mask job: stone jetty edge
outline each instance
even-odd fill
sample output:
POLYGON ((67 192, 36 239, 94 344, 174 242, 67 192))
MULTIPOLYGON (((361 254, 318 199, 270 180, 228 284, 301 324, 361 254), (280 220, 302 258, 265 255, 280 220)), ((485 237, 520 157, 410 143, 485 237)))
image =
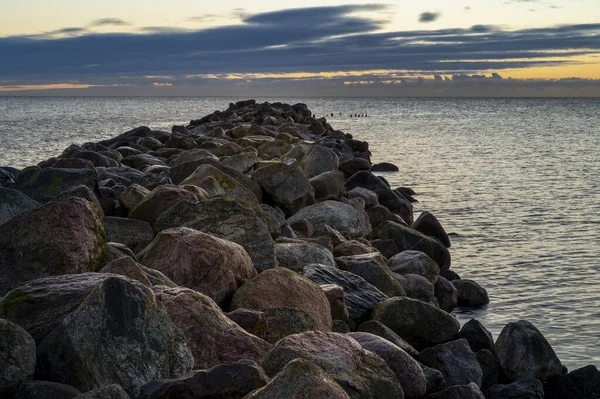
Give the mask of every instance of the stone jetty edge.
POLYGON ((368 144, 332 127, 325 118, 316 118, 305 104, 261 103, 247 99, 167 132, 140 127, 103 141, 68 146, 62 154, 21 170, 0 166, 0 397, 4 399, 43 398, 247 398, 600 398, 600 373, 594 365, 568 372, 538 328, 524 320, 508 323, 496 339, 475 319, 461 326, 450 312, 456 307, 483 307, 490 301, 484 287, 451 269, 451 241, 439 221, 429 212, 413 215, 417 194, 407 187, 390 187, 384 172, 401 172, 405 165, 372 162, 368 144))

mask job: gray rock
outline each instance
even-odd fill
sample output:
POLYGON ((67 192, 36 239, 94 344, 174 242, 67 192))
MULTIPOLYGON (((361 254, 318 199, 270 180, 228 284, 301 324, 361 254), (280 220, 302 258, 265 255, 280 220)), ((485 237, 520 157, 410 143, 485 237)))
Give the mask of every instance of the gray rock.
POLYGON ((311 178, 330 171, 337 171, 339 166, 339 158, 331 149, 318 145, 314 145, 302 159, 300 163, 307 177, 311 178))
POLYGON ((424 210, 420 215, 414 222, 410 227, 428 236, 434 237, 439 240, 442 244, 448 248, 451 246, 451 243, 446 232, 439 222, 435 216, 428 212, 424 210))
POLYGON ((125 245, 128 247, 135 253, 139 252, 151 243, 154 238, 154 233, 149 223, 142 221, 128 218, 112 217, 108 216, 104 218, 104 223, 107 241, 120 243, 125 245))
POLYGON ((353 158, 340 163, 339 170, 343 172, 347 178, 360 171, 371 171, 371 165, 369 161, 365 159, 361 158, 353 158))
POLYGON ((82 394, 75 397, 77 399, 130 399, 130 397, 120 385, 116 384, 111 384, 87 392, 82 394))
POLYGON ((249 333, 264 340, 267 332, 268 324, 266 313, 260 311, 240 308, 227 313, 226 312, 227 317, 233 321, 249 333))
POLYGON ((534 378, 530 378, 526 379, 522 379, 509 384, 495 385, 490 388, 488 395, 488 399, 544 399, 544 391, 542 383, 538 380, 534 378))
POLYGON ((501 366, 503 372, 510 381, 532 377, 544 381, 555 377, 559 377, 562 373, 562 365, 551 346, 542 334, 534 325, 527 321, 520 321, 508 323, 504 328, 498 337, 495 344, 495 351, 501 366))
POLYGON ((453 280, 452 283, 455 287, 457 291, 457 302, 459 306, 481 306, 489 303, 489 298, 486 290, 474 281, 466 279, 461 279, 459 280, 453 280))
POLYGON ((18 190, 34 200, 41 202, 47 202, 53 199, 57 195, 76 186, 85 185, 93 191, 97 190, 97 186, 98 176, 95 170, 89 169, 69 169, 49 168, 29 167, 22 170, 17 178, 15 183, 11 188, 18 190))
POLYGON ((279 209, 274 208, 266 204, 260 204, 261 210, 257 212, 258 216, 261 218, 268 228, 270 232, 271 237, 274 239, 281 235, 281 231, 282 225, 286 223, 285 214, 279 209))
POLYGON ((380 162, 382 163, 373 164, 372 167, 372 171, 377 172, 395 172, 399 171, 399 168, 395 165, 391 163, 385 162, 380 162))
POLYGON ((333 248, 333 253, 335 257, 339 257, 359 255, 367 254, 372 253, 377 251, 374 248, 359 241, 355 240, 351 240, 340 243, 333 248))
POLYGON ((47 381, 30 380, 21 384, 9 394, 5 394, 7 395, 6 399, 71 399, 81 394, 80 391, 68 385, 47 381))
POLYGON ((403 297, 395 297, 384 300, 375 307, 371 318, 384 324, 417 349, 420 350, 425 348, 452 340, 458 332, 460 327, 459 323, 453 316, 434 306, 415 299, 403 297))
POLYGON ((494 352, 494 341, 490 332, 476 319, 471 319, 463 325, 458 335, 459 338, 465 338, 468 342, 470 347, 473 352, 477 352, 482 349, 485 349, 494 352))
POLYGON ((442 374, 439 370, 431 368, 421 364, 422 369, 426 379, 426 394, 429 395, 441 391, 446 387, 446 383, 444 378, 442 374))
POLYGON ((267 308, 263 310, 267 319, 265 339, 268 342, 274 344, 284 337, 294 334, 306 331, 315 330, 313 319, 307 312, 299 308, 285 307, 281 308, 267 308))
POLYGON ((371 312, 375 307, 379 303, 388 297, 380 291, 374 286, 367 282, 361 277, 349 272, 332 267, 323 265, 314 264, 305 267, 304 272, 305 276, 317 284, 334 284, 343 288, 344 292, 346 305, 348 309, 350 319, 349 324, 352 329, 370 317, 371 312))
POLYGON ((391 271, 402 275, 409 274, 415 274, 420 275, 428 279, 431 283, 435 284, 437 280, 440 270, 436 262, 424 253, 419 251, 407 250, 399 253, 390 258, 388 262, 388 265, 391 271))
POLYGON ((310 331, 289 336, 277 343, 263 364, 264 368, 268 375, 273 376, 282 370, 291 361, 298 358, 307 360, 322 368, 324 372, 337 382, 351 398, 390 398, 400 399, 404 397, 401 386, 393 372, 381 358, 371 352, 365 350, 353 339, 343 334, 328 332, 310 331))
POLYGON ((461 385, 451 386, 447 388, 442 391, 429 395, 426 399, 485 399, 484 395, 474 382, 467 385, 461 385))
POLYGON ((335 259, 340 269, 356 274, 375 286, 382 292, 390 297, 404 294, 404 290, 400 286, 398 282, 393 278, 392 274, 386 264, 385 258, 380 253, 376 252, 367 254, 341 257, 335 259))
POLYGON ((153 226, 158 218, 167 210, 178 203, 185 200, 190 201, 197 201, 198 199, 194 194, 180 187, 172 185, 162 185, 150 191, 152 192, 147 196, 129 213, 128 217, 146 222, 153 226))
POLYGON ((348 198, 353 198, 358 197, 362 198, 365 202, 365 208, 370 208, 379 205, 378 196, 375 192, 362 187, 356 187, 347 192, 348 198))
POLYGON ((418 351, 389 328, 380 322, 373 320, 369 320, 359 325, 357 329, 358 332, 363 332, 373 334, 383 338, 397 346, 414 358, 418 357, 418 351))
POLYGON ((192 162, 207 158, 215 160, 218 160, 218 158, 210 152, 204 149, 195 148, 183 152, 170 162, 168 166, 174 167, 182 164, 186 162, 192 162))
POLYGON ((120 164, 113 159, 93 151, 82 151, 77 154, 77 158, 88 160, 96 167, 116 167, 120 164))
POLYGON ((451 312, 457 305, 457 291, 453 284, 442 276, 439 276, 434 286, 434 294, 436 298, 441 309, 447 312, 451 312))
POLYGON ((309 179, 310 184, 312 185, 315 191, 315 198, 317 201, 332 200, 339 200, 346 193, 344 176, 342 172, 336 170, 322 173, 309 179))
POLYGON ((576 370, 561 376, 554 380, 547 382, 545 387, 547 399, 561 399, 565 398, 574 399, 579 399, 596 398, 600 397, 600 372, 593 364, 576 370))
POLYGON ((130 167, 137 170, 142 171, 146 168, 150 166, 157 165, 166 166, 166 163, 159 159, 149 154, 144 153, 140 154, 130 155, 122 159, 122 164, 130 167))
POLYGON ((322 246, 306 242, 307 243, 275 243, 275 254, 278 265, 295 271, 301 273, 305 266, 316 263, 336 267, 336 262, 331 252, 322 246))
POLYGON ((128 256, 124 256, 106 264, 100 271, 100 273, 105 273, 118 274, 140 282, 145 286, 150 287, 153 285, 144 269, 143 265, 139 264, 135 260, 128 256))
POLYGON ((4 223, 21 212, 36 208, 40 204, 19 191, 7 188, 0 187, 0 225, 4 223))
POLYGON ((434 299, 434 285, 427 279, 421 275, 413 274, 400 275, 394 274, 397 280, 402 286, 405 292, 404 296, 420 300, 428 303, 432 303, 432 299, 434 299))
POLYGON ((443 375, 447 385, 467 385, 473 382, 479 387, 481 385, 483 374, 476 355, 469 349, 468 342, 464 339, 460 339, 428 348, 420 352, 419 357, 419 361, 425 365, 439 370, 443 375))
POLYGON ((346 322, 349 318, 349 313, 345 301, 345 296, 343 288, 337 285, 333 284, 325 284, 320 286, 325 294, 330 304, 331 311, 331 315, 333 320, 338 320, 346 322))
POLYGON ((36 360, 36 350, 35 342, 29 333, 19 326, 8 320, 0 319, 0 392, 13 388, 26 380, 31 379, 35 370, 36 360))
POLYGON ((491 386, 498 384, 501 378, 501 370, 500 365, 498 360, 493 353, 486 349, 482 349, 475 353, 483 373, 481 388, 483 392, 487 392, 491 386))
POLYGON ((321 235, 325 234, 325 224, 345 235, 353 238, 362 237, 368 234, 370 230, 370 226, 365 226, 364 221, 365 217, 360 213, 365 211, 358 211, 352 205, 329 200, 320 203, 308 206, 300 210, 288 219, 289 224, 300 219, 305 219, 312 223, 315 228, 315 235, 321 235))
POLYGON ((184 201, 180 202, 167 211, 163 213, 154 226, 156 232, 175 227, 188 227, 240 244, 247 252, 253 261, 255 268, 260 271, 272 268, 276 266, 273 241, 268 228, 258 213, 251 209, 243 206, 235 201, 219 198, 215 198, 195 203, 184 201))

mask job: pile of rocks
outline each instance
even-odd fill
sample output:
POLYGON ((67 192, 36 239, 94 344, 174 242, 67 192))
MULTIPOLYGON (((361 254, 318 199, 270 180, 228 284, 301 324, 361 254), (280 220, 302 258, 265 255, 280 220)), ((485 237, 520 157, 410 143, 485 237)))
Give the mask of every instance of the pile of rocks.
POLYGON ((476 319, 461 326, 450 312, 457 306, 480 306, 489 302, 487 292, 473 280, 462 279, 452 270, 448 236, 434 215, 426 212, 414 219, 411 189, 391 187, 384 178, 373 174, 369 144, 332 128, 324 118, 315 119, 305 104, 258 103, 244 100, 184 126, 174 126, 171 133, 140 127, 108 140, 69 147, 59 156, 22 170, 0 167, 0 397, 5 398, 479 398, 551 397, 586 398, 600 394, 600 372, 592 366, 568 373, 542 334, 525 320, 507 325, 496 341, 476 319))

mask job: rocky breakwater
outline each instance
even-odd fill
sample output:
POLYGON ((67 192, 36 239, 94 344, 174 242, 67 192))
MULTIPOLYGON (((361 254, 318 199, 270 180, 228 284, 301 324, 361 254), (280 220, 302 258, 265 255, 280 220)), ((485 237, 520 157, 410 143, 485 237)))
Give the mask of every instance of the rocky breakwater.
POLYGON ((427 212, 413 216, 414 191, 393 187, 373 173, 369 144, 331 127, 324 118, 316 119, 305 104, 258 103, 249 99, 166 132, 139 127, 108 140, 69 146, 61 155, 22 170, 0 167, 0 398, 410 398, 588 398, 600 396, 600 374, 594 365, 568 373, 540 331, 525 320, 508 324, 496 340, 476 319, 461 326, 450 312, 457 306, 482 306, 489 301, 484 287, 451 271, 450 240, 435 216, 427 212))

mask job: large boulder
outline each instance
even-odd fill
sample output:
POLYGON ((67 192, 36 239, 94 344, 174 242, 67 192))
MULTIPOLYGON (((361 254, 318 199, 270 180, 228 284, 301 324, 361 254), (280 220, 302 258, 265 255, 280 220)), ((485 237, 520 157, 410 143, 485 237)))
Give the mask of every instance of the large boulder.
POLYGON ((271 308, 262 309, 266 319, 264 340, 274 344, 284 337, 301 332, 315 330, 315 325, 314 318, 305 311, 299 308, 289 307, 271 308))
POLYGON ((301 358, 290 361, 278 374, 277 373, 268 384, 245 397, 245 399, 284 399, 309 398, 349 399, 348 395, 335 380, 312 362, 301 358))
POLYGON ((323 173, 309 179, 309 181, 315 190, 315 198, 317 201, 330 200, 338 200, 346 193, 344 176, 342 172, 336 170, 323 173))
POLYGON ((471 319, 466 323, 464 324, 459 332, 458 337, 463 338, 467 340, 471 349, 475 353, 482 349, 485 349, 494 352, 494 341, 490 332, 476 319, 471 319))
POLYGON ((19 191, 7 188, 0 187, 0 225, 4 223, 13 217, 22 212, 36 208, 40 204, 36 201, 35 201, 19 191))
POLYGON ((186 227, 163 230, 146 249, 139 254, 140 262, 147 267, 160 271, 177 284, 205 294, 219 304, 223 304, 245 281, 255 277, 257 273, 249 256, 241 245, 186 227))
POLYGON ((236 362, 243 359, 249 359, 260 363, 266 356, 271 348, 270 344, 259 338, 248 333, 224 314, 214 301, 205 295, 186 288, 170 288, 158 286, 154 288, 157 298, 164 307, 173 323, 183 332, 187 338, 194 358, 194 369, 207 369, 223 363, 236 362))
POLYGON ((372 233, 373 237, 381 239, 393 239, 399 251, 414 250, 423 252, 436 262, 440 269, 449 269, 451 265, 451 259, 448 249, 435 239, 400 224, 388 221, 384 221, 372 233))
POLYGON ((438 302, 440 309, 450 312, 457 306, 457 291, 453 284, 442 276, 438 276, 438 277, 434 285, 434 294, 438 302))
POLYGON ((335 267, 336 263, 332 253, 324 247, 307 242, 300 243, 275 243, 275 253, 278 265, 295 271, 301 273, 302 273, 304 267, 308 265, 317 263, 335 267))
POLYGON ((148 287, 152 287, 152 283, 146 270, 149 270, 129 256, 124 256, 107 263, 99 272, 100 273, 118 274, 138 281, 148 287))
POLYGON ((241 398, 253 391, 266 385, 269 380, 260 366, 250 361, 241 361, 236 363, 219 365, 207 370, 200 370, 177 379, 161 380, 151 382, 142 387, 141 393, 137 399, 168 399, 172 398, 183 399, 210 398, 241 398))
POLYGON ((457 385, 467 385, 474 382, 479 388, 481 386, 483 374, 476 355, 470 349, 468 343, 465 339, 460 339, 428 348, 419 353, 418 358, 420 362, 429 367, 439 370, 442 374, 448 386, 457 385))
POLYGON ((476 352, 476 356, 477 358, 483 374, 482 379, 481 387, 480 387, 483 392, 487 392, 491 386, 498 384, 502 376, 500 365, 498 360, 493 353, 486 349, 482 349, 476 352))
POLYGON ((457 290, 457 302, 459 306, 481 306, 489 303, 489 299, 487 291, 479 284, 472 280, 464 279, 454 280, 451 282, 457 290))
POLYGON ((0 226, 0 288, 0 296, 26 281, 48 276, 93 271, 106 249, 105 234, 100 210, 94 204, 79 198, 70 198, 63 201, 53 202, 19 214, 0 226))
POLYGON ((420 215, 413 223, 410 227, 424 234, 435 238, 448 248, 452 245, 447 234, 437 219, 434 215, 424 210, 420 215))
POLYGON ((32 378, 35 370, 36 360, 36 347, 35 342, 29 333, 19 326, 7 320, 0 319, 0 392, 13 388, 24 381, 32 378))
POLYGON ((370 317, 372 311, 377 304, 388 298, 385 294, 359 276, 352 273, 333 267, 324 265, 315 264, 304 267, 304 275, 317 284, 336 284, 344 289, 345 300, 349 315, 349 325, 354 328, 370 317))
POLYGON ((421 398, 426 393, 426 378, 418 362, 402 349, 391 342, 376 335, 364 332, 355 332, 347 334, 358 342, 365 349, 379 355, 396 375, 403 389, 404 393, 406 399, 414 399, 421 398))
POLYGON ((114 383, 121 385, 129 395, 136 396, 143 384, 156 379, 177 377, 192 369, 193 359, 183 334, 173 325, 164 311, 157 304, 152 291, 135 281, 119 276, 107 274, 102 276, 73 311, 57 322, 56 326, 42 339, 37 348, 38 363, 36 369, 36 377, 43 379, 71 385, 83 392, 114 383))
POLYGON ((414 358, 418 357, 418 351, 394 332, 388 327, 378 321, 373 320, 369 320, 364 322, 358 326, 357 331, 362 332, 373 334, 383 338, 397 346, 414 358))
POLYGON ((253 174, 252 179, 259 184, 266 194, 266 201, 278 206, 288 215, 292 215, 308 205, 314 204, 314 189, 303 172, 299 167, 289 165, 282 163, 274 163, 258 168, 253 174))
POLYGON ((306 207, 300 210, 288 219, 288 223, 293 223, 298 220, 305 219, 309 221, 315 228, 315 235, 326 235, 325 224, 345 235, 354 238, 363 237, 369 233, 370 229, 370 225, 364 223, 368 218, 364 213, 364 209, 360 210, 350 204, 329 200, 306 207))
POLYGON ((525 378, 533 377, 543 382, 554 377, 559 377, 562 373, 562 365, 554 351, 548 342, 542 334, 534 325, 527 321, 523 320, 520 321, 508 323, 501 332, 496 341, 495 346, 495 351, 501 366, 503 372, 510 381, 514 381, 525 378))
POLYGON ((459 385, 451 386, 439 392, 437 392, 428 396, 427 399, 485 399, 484 395, 479 388, 475 383, 471 383, 467 385, 459 385))
POLYGON ((453 339, 459 331, 460 325, 458 321, 451 315, 440 309, 432 305, 415 299, 403 297, 395 297, 384 300, 375 307, 371 319, 379 321, 390 328, 402 338, 419 350, 435 345, 447 342, 453 339))
POLYGON ((23 193, 34 200, 41 202, 47 202, 62 192, 79 185, 85 185, 93 191, 97 191, 98 173, 93 169, 70 169, 30 167, 22 170, 12 187, 13 188, 23 193))
POLYGON ((188 227, 240 244, 247 252, 253 261, 255 268, 260 271, 272 268, 276 266, 274 250, 274 244, 267 226, 257 212, 234 201, 221 198, 214 198, 196 203, 183 200, 161 215, 154 227, 156 232, 175 227, 188 227))
POLYGON ((287 307, 298 308, 306 312, 312 320, 316 330, 325 331, 331 331, 332 327, 331 311, 328 299, 320 287, 307 278, 291 270, 284 268, 276 268, 263 272, 245 284, 235 292, 231 304, 232 309, 242 308, 260 310, 287 307))
POLYGON ((488 399, 520 399, 524 398, 531 399, 544 399, 544 393, 543 384, 538 380, 534 378, 529 378, 516 381, 510 384, 499 384, 491 387, 488 392, 488 399))
POLYGON ((368 282, 372 284, 385 294, 391 297, 398 295, 405 295, 404 290, 398 281, 393 277, 391 272, 387 266, 385 258, 378 252, 365 254, 339 257, 335 259, 340 269, 353 273, 363 278, 368 282))
POLYGON ((389 259, 388 264, 391 271, 402 275, 409 274, 418 274, 428 279, 431 283, 435 284, 438 278, 440 270, 436 262, 424 253, 419 251, 405 250, 395 255, 389 259))
POLYGON ((7 395, 6 399, 71 399, 78 396, 82 393, 75 388, 68 385, 48 381, 28 380, 21 384, 10 392, 5 395, 7 395))
POLYGON ((561 399, 565 398, 572 399, 600 398, 600 372, 593 364, 588 366, 572 371, 553 380, 547 383, 545 389, 547 399, 561 399))
POLYGON ((120 243, 125 245, 135 253, 139 252, 151 243, 154 238, 154 233, 150 224, 145 221, 127 218, 115 217, 108 216, 104 218, 104 224, 107 241, 120 243))
POLYGON ((314 177, 326 172, 333 171, 337 171, 339 167, 339 158, 332 150, 326 147, 318 145, 314 145, 302 159, 300 162, 303 169, 308 178, 314 177))
POLYGON ((273 376, 282 370, 291 361, 299 358, 313 362, 338 383, 351 398, 389 398, 400 399, 404 397, 402 388, 394 373, 380 357, 363 349, 357 341, 343 334, 328 332, 310 331, 289 336, 283 339, 277 343, 263 364, 264 368, 268 375, 273 376))
POLYGON ((166 184, 157 187, 147 196, 129 213, 128 217, 134 219, 140 220, 148 222, 152 227, 161 214, 176 204, 184 200, 191 201, 198 201, 198 197, 182 187, 166 184))

